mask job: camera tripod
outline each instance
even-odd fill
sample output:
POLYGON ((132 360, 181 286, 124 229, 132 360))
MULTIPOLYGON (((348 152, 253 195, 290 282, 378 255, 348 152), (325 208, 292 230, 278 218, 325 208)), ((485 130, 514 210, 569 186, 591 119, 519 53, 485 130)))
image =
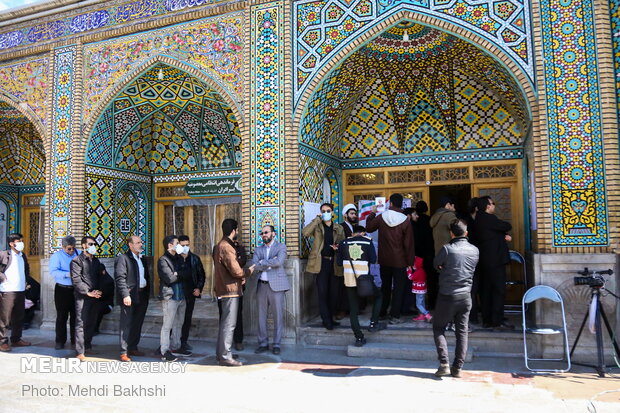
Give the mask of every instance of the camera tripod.
MULTIPOLYGON (((601 290, 602 286, 594 286, 590 286, 592 293, 590 303, 592 303, 592 300, 596 300, 595 329, 597 349, 597 364, 595 365, 573 362, 573 364, 595 368, 600 378, 605 376, 606 367, 604 359, 603 333, 601 327, 601 318, 603 319, 608 333, 612 341, 613 346, 617 355, 620 355, 620 350, 607 317, 601 304, 601 290)), ((590 306, 588 306, 588 310, 586 313, 573 346, 570 352, 571 359, 589 316, 590 310, 590 306)), ((592 274, 598 274, 600 273, 594 272, 592 274)))

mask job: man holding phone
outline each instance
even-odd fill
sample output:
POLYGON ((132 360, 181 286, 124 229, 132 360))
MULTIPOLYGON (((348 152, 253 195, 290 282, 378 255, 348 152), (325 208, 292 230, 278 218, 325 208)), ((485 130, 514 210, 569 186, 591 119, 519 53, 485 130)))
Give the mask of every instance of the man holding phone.
POLYGON ((335 254, 341 241, 345 239, 344 231, 341 225, 332 221, 334 209, 332 203, 323 203, 320 207, 321 213, 302 229, 302 234, 306 237, 313 237, 314 241, 310 254, 306 271, 312 274, 317 274, 316 280, 320 313, 323 325, 327 330, 332 330, 334 326, 340 323, 333 321, 333 311, 338 298, 337 294, 339 285, 343 283, 343 268, 335 263, 335 254))

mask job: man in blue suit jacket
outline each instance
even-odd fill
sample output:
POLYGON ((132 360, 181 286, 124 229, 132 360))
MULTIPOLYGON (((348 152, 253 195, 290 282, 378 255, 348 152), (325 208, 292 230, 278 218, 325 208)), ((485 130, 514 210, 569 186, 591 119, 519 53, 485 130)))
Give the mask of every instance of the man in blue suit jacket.
POLYGON ((273 354, 280 355, 280 346, 284 324, 285 292, 291 288, 284 267, 284 263, 287 256, 287 250, 285 245, 275 240, 275 228, 271 225, 267 225, 262 228, 261 233, 263 244, 255 250, 252 262, 255 267, 254 272, 257 276, 257 287, 256 291, 258 307, 258 334, 259 346, 255 351, 256 355, 269 350, 269 342, 267 328, 267 311, 270 307, 274 318, 274 340, 272 350, 273 354))

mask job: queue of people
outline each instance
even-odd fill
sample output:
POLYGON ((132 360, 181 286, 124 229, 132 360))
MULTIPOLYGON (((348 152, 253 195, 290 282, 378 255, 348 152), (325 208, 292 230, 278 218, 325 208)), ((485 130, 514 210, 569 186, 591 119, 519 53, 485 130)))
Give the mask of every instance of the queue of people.
MULTIPOLYGON (((457 218, 455 202, 449 197, 442 198, 436 212, 429 218, 427 204, 422 200, 412 208, 403 209, 403 195, 392 194, 388 210, 378 215, 376 206, 366 219, 366 228, 360 225, 356 206, 348 203, 342 211, 344 222, 335 223, 334 206, 328 202, 320 205, 320 212, 302 231, 303 235, 314 239, 307 266, 307 273, 315 274, 319 311, 323 326, 329 331, 339 324, 337 314, 348 310, 356 346, 364 346, 366 340, 359 322, 360 306, 372 301, 372 312, 367 330, 372 333, 401 322, 408 289, 414 296, 418 313, 414 321, 432 323, 440 366, 436 374, 459 376, 467 349, 467 335, 481 310, 482 328, 511 329, 503 314, 510 224, 495 216, 495 203, 488 195, 471 200, 465 220, 457 218), (358 277, 368 275, 377 261, 381 272, 363 298, 358 295, 358 277), (450 368, 444 333, 449 327, 455 330, 457 341, 456 355, 450 368), (376 232, 378 251, 368 233, 376 232)), ((146 355, 138 347, 148 306, 152 279, 143 253, 143 240, 134 234, 126 239, 127 250, 115 259, 113 280, 97 257, 97 241, 85 235, 78 250, 73 236, 62 239, 62 247, 50 258, 50 274, 55 280, 54 296, 56 311, 56 349, 63 349, 68 339, 75 347, 76 357, 83 361, 103 315, 111 310, 113 291, 120 306, 119 335, 120 361, 130 362, 132 356, 146 355)), ((269 351, 280 355, 284 323, 285 293, 291 288, 283 266, 287 256, 286 245, 278 241, 275 227, 268 225, 261 229, 262 245, 257 248, 248 266, 246 253, 237 241, 238 221, 226 218, 222 223, 223 238, 213 248, 214 292, 220 312, 216 359, 222 366, 238 366, 242 364, 231 351, 243 349, 242 300, 247 278, 255 276, 258 319, 257 354, 269 351), (270 343, 267 326, 267 313, 273 313, 274 335, 270 343)), ((188 342, 195 301, 202 293, 206 279, 201 257, 191 252, 189 236, 168 235, 163 240, 164 253, 157 262, 163 318, 158 352, 163 361, 171 362, 192 354, 192 345, 188 342)), ((21 338, 29 268, 21 234, 12 234, 7 238, 9 250, 0 252, 0 351, 31 344, 21 338)))

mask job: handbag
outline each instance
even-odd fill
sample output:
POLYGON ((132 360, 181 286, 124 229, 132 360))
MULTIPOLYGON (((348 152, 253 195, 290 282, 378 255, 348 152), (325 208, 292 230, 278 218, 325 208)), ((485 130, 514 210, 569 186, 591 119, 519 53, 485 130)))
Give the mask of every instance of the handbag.
POLYGON ((363 274, 359 276, 357 274, 353 262, 349 259, 353 271, 356 278, 357 292, 358 296, 363 297, 369 297, 374 295, 374 277, 370 274, 363 274))

